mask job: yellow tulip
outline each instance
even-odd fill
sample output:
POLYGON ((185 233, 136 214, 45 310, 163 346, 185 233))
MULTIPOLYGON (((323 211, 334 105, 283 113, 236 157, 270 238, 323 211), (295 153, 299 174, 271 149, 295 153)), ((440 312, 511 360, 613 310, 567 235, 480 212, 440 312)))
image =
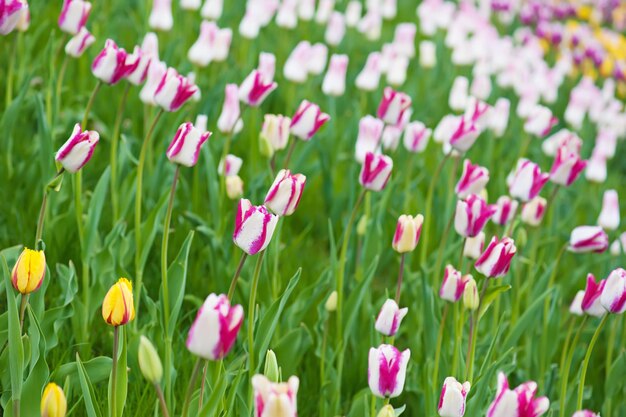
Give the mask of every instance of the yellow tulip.
POLYGON ((44 390, 41 402, 41 417, 65 417, 67 408, 67 402, 63 390, 56 383, 49 383, 44 390))
POLYGON ((135 313, 131 282, 125 278, 120 278, 109 290, 105 296, 102 307, 102 315, 105 321, 109 324, 115 326, 123 325, 134 319, 135 313))
POLYGON ((41 285, 45 277, 46 267, 45 255, 43 251, 38 251, 25 248, 19 257, 12 271, 12 283, 14 288, 23 294, 28 294, 38 289, 41 285))

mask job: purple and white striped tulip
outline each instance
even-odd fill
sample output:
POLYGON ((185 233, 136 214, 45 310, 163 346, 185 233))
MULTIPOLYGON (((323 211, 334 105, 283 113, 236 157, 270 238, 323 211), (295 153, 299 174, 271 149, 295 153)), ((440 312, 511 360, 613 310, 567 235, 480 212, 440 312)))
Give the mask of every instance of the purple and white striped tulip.
POLYGON ((386 336, 394 336, 397 332, 402 321, 408 312, 408 308, 404 308, 400 309, 396 302, 392 299, 387 299, 383 305, 375 321, 375 329, 380 333, 386 336))
POLYGON ((0 35, 6 35, 13 31, 17 26, 18 28, 21 19, 25 16, 29 16, 28 5, 25 1, 17 0, 0 0, 0 35))
POLYGON ((579 290, 576 294, 570 305, 569 310, 570 313, 578 316, 582 316, 584 313, 582 309, 582 301, 584 297, 585 293, 585 291, 581 290, 579 290))
POLYGON ((489 407, 486 417, 538 417, 544 414, 549 408, 550 402, 547 397, 541 397, 535 398, 537 390, 537 385, 533 380, 522 384, 513 390, 510 389, 506 375, 500 371, 498 378, 498 385, 496 397, 489 407))
POLYGON ((532 161, 523 158, 518 161, 516 170, 513 174, 509 183, 509 192, 511 196, 525 202, 529 201, 536 197, 550 177, 550 175, 546 173, 542 173, 540 167, 532 161))
POLYGON ((410 358, 410 350, 407 349, 401 352, 394 346, 386 344, 382 344, 377 348, 370 348, 368 362, 368 382, 370 389, 375 396, 382 398, 393 398, 398 396, 402 393, 404 386, 408 362, 410 358))
POLYGON ((541 138, 549 134, 551 129, 558 122, 557 118, 553 116, 551 111, 546 107, 539 105, 535 105, 530 111, 530 113, 524 125, 524 129, 527 133, 532 134, 541 138))
POLYGON ((489 129, 493 132, 496 137, 502 137, 506 130, 508 126, 510 109, 510 101, 505 98, 499 98, 491 109, 489 119, 489 129))
POLYGON ((603 199, 602 209, 598 219, 598 225, 607 230, 615 230, 619 227, 620 219, 619 197, 616 190, 608 190, 604 192, 603 199))
POLYGON ((498 237, 494 236, 485 250, 477 260, 475 263, 476 270, 488 278, 498 278, 507 274, 510 268, 512 259, 516 253, 516 247, 513 240, 511 238, 505 237, 500 240, 498 237))
POLYGON ((306 100, 303 100, 295 114, 291 119, 290 132, 295 136, 305 141, 310 140, 317 132, 331 117, 327 114, 322 112, 319 106, 306 100))
POLYGON ((313 59, 312 54, 312 45, 307 41, 301 41, 294 48, 285 62, 283 69, 284 77, 288 80, 295 83, 304 83, 308 76, 309 72, 308 68, 310 59, 313 59))
POLYGON ((415 40, 417 29, 415 23, 401 23, 396 26, 394 34, 393 42, 396 52, 409 58, 413 58, 415 55, 415 40))
POLYGON ((462 384, 453 377, 447 377, 444 381, 438 405, 438 413, 440 417, 463 417, 465 413, 466 403, 466 398, 470 390, 471 384, 467 381, 462 384))
POLYGON ((365 189, 373 191, 380 191, 384 189, 391 175, 393 167, 393 161, 389 156, 368 152, 365 157, 360 174, 359 181, 360 183, 365 189))
POLYGON ((459 180, 456 185, 455 191, 459 199, 466 199, 471 194, 478 194, 483 191, 489 180, 489 172, 487 168, 477 165, 473 165, 469 159, 464 159, 463 171, 459 180))
POLYGON ((385 122, 370 115, 367 115, 359 120, 359 127, 355 150, 355 159, 362 164, 368 152, 376 152, 379 146, 385 122))
POLYGON ((259 59, 258 70, 266 80, 273 80, 275 75, 276 62, 276 58, 274 54, 266 52, 261 52, 259 55, 259 59))
POLYGON ((95 42, 95 38, 89 31, 86 27, 82 27, 78 33, 71 38, 65 46, 65 50, 66 54, 72 57, 77 58, 81 56, 89 46, 90 46, 95 42))
POLYGON ((451 265, 447 265, 445 269, 442 284, 439 291, 440 298, 453 303, 461 299, 463 295, 466 284, 471 279, 471 275, 467 275, 463 276, 461 272, 457 270, 451 265))
POLYGON ((537 196, 529 201, 523 204, 521 214, 521 218, 522 222, 531 226, 537 226, 541 223, 546 212, 547 205, 547 201, 544 197, 537 196))
POLYGON ((292 120, 288 117, 281 115, 265 114, 260 136, 261 140, 266 143, 269 151, 270 158, 274 152, 286 148, 289 138, 290 133, 289 128, 291 121, 292 120))
POLYGON ((201 146, 206 142, 211 135, 211 132, 203 132, 196 128, 191 122, 187 122, 180 125, 172 141, 167 150, 166 154, 169 160, 175 163, 188 167, 192 167, 197 163, 201 146))
POLYGON ((568 249, 572 252, 577 253, 581 253, 592 252, 601 253, 607 250, 609 243, 608 236, 600 226, 580 226, 573 229, 570 236, 570 240, 568 249))
POLYGON ((469 97, 468 96, 469 81, 466 77, 462 76, 457 76, 453 82, 450 92, 448 103, 450 108, 455 111, 465 111, 469 97))
POLYGON ((404 114, 411 106, 412 102, 411 98, 407 94, 393 90, 391 87, 386 87, 383 93, 383 97, 379 105, 377 112, 378 117, 388 124, 396 125, 402 122, 404 118, 404 114))
POLYGON ((238 96, 238 86, 235 84, 227 84, 225 88, 225 96, 221 114, 220 115, 217 122, 218 129, 223 133, 228 134, 234 134, 239 132, 243 127, 243 122, 240 117, 240 108, 238 96))
POLYGON ((258 107, 272 91, 277 88, 277 83, 263 75, 259 70, 255 69, 250 73, 242 83, 238 90, 238 95, 241 102, 253 107, 258 107))
POLYGON ((235 156, 237 155, 229 154, 222 159, 218 165, 218 174, 222 176, 228 177, 238 175, 239 172, 242 166, 243 162, 242 158, 235 156))
POLYGON ((355 79, 355 84, 358 89, 364 91, 373 91, 377 89, 380 83, 381 71, 381 54, 378 52, 373 52, 369 54, 364 67, 355 79))
POLYGON ((601 280, 597 282, 595 276, 590 273, 587 276, 586 285, 581 302, 580 307, 583 312, 595 317, 601 317, 606 314, 606 310, 603 306, 600 298, 606 283, 606 280, 601 280))
POLYGON ((589 410, 580 410, 582 411, 577 411, 571 416, 574 417, 600 417, 600 414, 597 414, 589 410))
POLYGON ((265 249, 271 240, 278 221, 279 217, 269 212, 265 206, 253 206, 248 199, 241 199, 239 203, 235 223, 235 229, 233 235, 233 240, 236 245, 249 255, 253 255, 265 249))
POLYGON ((265 376, 261 374, 253 375, 251 382, 254 392, 254 400, 255 406, 254 417, 297 417, 297 394, 299 386, 299 379, 295 376, 291 376, 286 383, 273 383, 265 376))
POLYGON ((166 72, 163 76, 155 92, 154 100, 162 109, 169 112, 173 112, 179 109, 186 102, 198 91, 198 87, 187 78, 177 73, 176 69, 168 68, 166 72))
POLYGON ((63 6, 58 20, 58 24, 61 30, 71 35, 76 35, 82 27, 84 27, 89 16, 92 6, 90 2, 79 0, 64 0, 63 6))
POLYGON ((238 332, 243 321, 244 313, 242 306, 238 305, 231 306, 227 296, 223 294, 219 295, 212 293, 205 300, 203 304, 200 308, 194 321, 190 328, 187 339, 186 344, 187 349, 195 355, 208 360, 219 360, 226 356, 232 348, 236 340, 238 332))
POLYGON ((422 153, 426 148, 433 131, 428 128, 420 121, 414 121, 407 124, 404 131, 403 142, 404 146, 409 152, 416 153, 422 153))
POLYGON ((165 63, 161 62, 154 58, 149 67, 146 81, 140 92, 140 99, 143 103, 151 105, 156 105, 155 96, 156 91, 159 86, 161 81, 167 70, 165 63))
POLYGON ((611 272, 606 280, 600 299, 602 306, 609 312, 615 314, 620 314, 626 311, 626 269, 618 268, 611 272))
POLYGON ((475 142, 480 134, 480 130, 474 122, 463 117, 457 119, 458 123, 449 140, 449 143, 451 147, 461 153, 467 152, 475 142))
POLYGON ((55 160, 60 163, 67 172, 74 173, 81 169, 91 158, 94 150, 99 140, 99 134, 95 131, 82 131, 80 126, 77 122, 70 137, 60 149, 56 152, 55 160))
POLYGON ((265 198, 264 203, 266 207, 279 216, 288 216, 294 213, 299 203, 306 184, 306 177, 301 174, 293 174, 288 170, 282 168, 278 173, 265 198))
POLYGON ((410 215, 406 215, 402 214, 398 219, 397 225, 392 242, 392 248, 399 253, 405 253, 413 251, 417 245, 419 241, 422 229, 424 219, 423 215, 419 214, 414 217, 410 215))
POLYGON ((135 46, 133 53, 127 56, 127 63, 132 66, 133 69, 126 77, 129 82, 135 85, 142 85, 146 80, 148 75, 148 71, 153 58, 152 54, 145 51, 140 46, 135 46))
POLYGON ((454 223, 455 229, 460 236, 467 237, 475 237, 481 232, 487 222, 497 210, 496 206, 487 204, 483 198, 475 194, 471 194, 464 200, 458 200, 456 208, 454 223))
POLYGON ((550 172, 550 179, 553 183, 564 186, 569 186, 576 180, 585 168, 588 162, 581 160, 579 153, 576 151, 570 151, 567 147, 563 146, 558 150, 550 172))
POLYGON ((202 21, 200 28, 200 33, 198 38, 191 47, 187 54, 188 59, 194 64, 200 67, 205 67, 214 61, 219 62, 224 61, 228 56, 232 39, 232 30, 229 28, 220 29, 215 22, 202 21))
POLYGON ((466 238, 463 250, 463 256, 475 260, 479 258, 482 253, 484 248, 485 238, 486 238, 485 233, 481 231, 479 234, 474 237, 470 237, 466 238))
POLYGON ((503 226, 511 222, 515 218, 519 204, 519 202, 507 196, 502 196, 497 199, 496 206, 497 210, 491 219, 496 224, 503 226))
POLYGON ((328 96, 340 96, 345 93, 346 83, 346 76, 349 60, 347 55, 333 54, 330 59, 328 69, 323 80, 322 87, 322 92, 328 96))
POLYGON ((130 64, 127 59, 128 54, 123 48, 119 48, 113 40, 107 38, 104 49, 97 55, 92 64, 91 69, 94 76, 103 82, 111 85, 115 84, 135 70, 138 63, 130 64))
POLYGON ((560 130, 543 141, 542 146, 542 151, 548 156, 556 157, 559 148, 566 147, 570 151, 579 153, 582 146, 582 140, 574 133, 565 128, 560 130))
POLYGON ((481 132, 488 126, 491 113, 491 107, 486 103, 474 97, 470 97, 464 114, 464 119, 474 125, 475 125, 477 130, 481 132))
POLYGON ((171 30, 173 26, 172 5, 172 0, 154 0, 152 9, 149 18, 149 25, 151 29, 167 31, 171 30))

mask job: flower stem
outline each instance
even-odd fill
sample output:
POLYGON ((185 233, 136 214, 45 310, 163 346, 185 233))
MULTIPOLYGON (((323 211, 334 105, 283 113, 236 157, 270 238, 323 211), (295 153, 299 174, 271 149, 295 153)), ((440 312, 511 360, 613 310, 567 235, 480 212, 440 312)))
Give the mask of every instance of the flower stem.
POLYGON ((441 349, 445 325, 450 305, 450 303, 446 302, 444 308, 438 332, 436 348, 435 355, 434 371, 432 380, 435 387, 437 387, 438 382, 439 366, 441 353, 441 349))
POLYGON ((603 318, 596 330, 588 346, 586 354, 583 361, 581 373, 578 390, 577 411, 582 409, 584 389, 586 376, 587 371, 592 352, 599 336, 609 317, 611 315, 607 313, 603 318))
POLYGON ((248 309, 248 355, 250 379, 256 373, 255 366, 254 343, 254 328, 255 312, 258 284, 265 253, 264 249, 258 256, 251 285, 248 309))
POLYGON ((183 417, 187 417, 191 400, 192 393, 202 366, 202 358, 197 358, 189 383, 186 393, 181 416, 183 417))
POLYGON ((10 55, 9 62, 8 73, 6 79, 6 93, 5 110, 8 108, 12 101, 13 95, 13 81, 15 70, 15 63, 17 54, 18 44, 18 37, 21 36, 20 33, 14 35, 13 43, 10 55))
POLYGON ((65 74, 69 58, 70 57, 65 53, 61 67, 57 76, 55 99, 56 98, 55 106, 56 108, 55 119, 61 107, 62 90, 62 86, 65 76, 65 74))
POLYGON ((248 256, 247 252, 243 252, 239 263, 235 273, 232 278, 228 293, 228 298, 231 303, 232 303, 237 284, 238 279, 241 273, 243 267, 248 256))
POLYGON ((490 278, 486 277, 484 281, 480 295, 479 302, 479 308, 470 314, 470 324, 468 348, 468 356, 465 380, 472 382, 473 380, 474 363, 476 346, 477 331, 480 317, 479 314, 489 283, 490 278))
POLYGON ((287 155, 283 164, 283 169, 287 169, 289 165, 290 160, 292 156, 298 142, 298 139, 294 137, 290 144, 287 155))
POLYGON ((112 417, 117 417, 116 395, 117 375, 118 347, 119 349, 119 326, 114 326, 114 332, 113 355, 112 362, 111 385, 111 392, 110 415, 112 417))
MULTIPOLYGON (((441 268, 443 260, 443 254, 454 219, 456 213, 453 211, 442 236, 439 246, 438 253, 435 265, 434 274, 438 274, 441 268)), ((461 249, 461 257, 463 253, 463 246, 461 249)))
POLYGON ((446 154, 440 162, 431 180, 427 193, 425 213, 424 215, 425 221, 422 240, 420 255, 420 263, 422 264, 425 262, 429 240, 431 220, 431 213, 434 194, 434 189, 437 183, 443 168, 450 157, 450 154, 446 154))
POLYGON ((559 404, 559 417, 565 417, 566 413, 566 407, 567 387, 571 365, 573 359, 574 351, 579 340, 587 320, 589 316, 585 316, 568 349, 564 345, 563 354, 567 352, 565 360, 561 369, 561 382, 559 404))
POLYGON ((128 95, 132 84, 131 83, 127 83, 124 90, 118 109, 114 124, 114 128, 111 140, 110 158, 111 176, 111 201, 113 209, 113 224, 115 224, 119 218, 118 172, 117 164, 119 140, 122 120, 126 105, 128 95))
POLYGON ((157 395, 161 409, 163 416, 164 417, 169 417, 169 412, 165 400, 162 389, 158 383, 155 383, 154 386, 157 393, 157 395))
POLYGON ((28 305, 30 294, 22 294, 20 306, 20 335, 23 331, 23 327, 25 315, 26 308, 28 305))
POLYGON ((403 277, 405 265, 405 259, 406 253, 402 253, 401 256, 400 262, 399 271, 397 282, 396 294, 395 299, 397 304, 399 305, 400 300, 403 277))

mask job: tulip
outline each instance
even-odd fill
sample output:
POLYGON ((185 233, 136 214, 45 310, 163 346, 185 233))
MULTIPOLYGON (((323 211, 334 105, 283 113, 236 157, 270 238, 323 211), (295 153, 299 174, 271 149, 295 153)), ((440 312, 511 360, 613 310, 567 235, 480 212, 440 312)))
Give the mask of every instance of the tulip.
POLYGON ((485 74, 481 74, 474 77, 470 86, 470 94, 478 99, 482 100, 486 100, 491 94, 492 88, 491 80, 489 76, 485 74))
POLYGON ((311 44, 307 41, 300 41, 292 51, 287 59, 283 68, 283 74, 287 80, 297 83, 302 83, 306 81, 309 72, 308 69, 309 61, 312 57, 312 51, 311 44))
POLYGON ((455 111, 462 111, 466 108, 468 100, 468 94, 469 82, 467 78, 462 76, 457 76, 454 81, 450 91, 450 94, 448 102, 451 109, 455 111))
POLYGON ((439 291, 439 296, 443 299, 450 302, 457 302, 463 295, 466 284, 471 277, 470 275, 462 276, 461 272, 457 270, 451 265, 447 265, 444 272, 443 282, 439 291))
POLYGON ((380 65, 381 63, 381 54, 378 52, 373 52, 369 54, 364 67, 356 77, 355 84, 357 88, 363 91, 373 91, 377 89, 379 85, 381 73, 380 65))
POLYGON ((67 409, 67 404, 65 395, 61 387, 54 383, 52 381, 46 385, 42 396, 40 409, 42 417, 65 417, 67 409))
POLYGON ((537 196, 550 177, 548 173, 542 173, 538 165, 531 161, 522 158, 518 162, 516 169, 509 184, 509 191, 511 196, 525 202, 531 200, 537 196))
MULTIPOLYGON (((261 27, 260 17, 256 14, 252 13, 247 7, 246 12, 240 22, 238 29, 240 35, 244 38, 251 40, 256 39, 259 35, 261 27)), ((255 4, 250 2, 246 5, 255 4)))
POLYGON ((560 130, 543 141, 542 146, 542 151, 548 156, 555 157, 560 148, 565 147, 571 152, 579 153, 582 146, 582 140, 574 133, 566 129, 562 129, 560 130))
POLYGON ((586 167, 586 161, 581 160, 578 152, 571 152, 566 147, 562 147, 558 150, 550 172, 550 180, 554 183, 559 185, 568 186, 572 184, 586 167))
POLYGON ((267 377, 271 382, 278 382, 280 378, 280 368, 279 368, 276 355, 274 351, 269 348, 266 353, 265 359, 265 363, 263 375, 267 377))
POLYGON ((202 5, 201 14, 202 18, 207 19, 217 20, 221 17, 223 10, 223 0, 205 0, 203 7, 202 5))
POLYGON ((386 125, 383 130, 381 139, 382 149, 386 151, 394 151, 398 148, 401 136, 403 132, 401 127, 392 125, 386 125))
POLYGON ((392 246, 394 250, 400 253, 405 253, 413 251, 417 245, 421 234, 424 217, 420 214, 414 217, 410 215, 404 215, 404 214, 399 217, 393 239, 392 246))
POLYGON ((510 101, 505 98, 499 98, 496 103, 492 108, 490 112, 489 123, 489 129, 493 132, 496 137, 501 137, 505 132, 507 128, 509 119, 510 107, 510 101))
POLYGON ((396 414, 394 408, 389 404, 383 406, 379 412, 376 417, 396 417, 396 414))
POLYGON ((312 45, 309 52, 310 56, 306 64, 307 70, 309 74, 316 75, 320 75, 325 70, 328 57, 328 47, 323 43, 317 43, 312 45))
POLYGON ((253 70, 243 82, 239 88, 238 91, 239 100, 248 105, 254 107, 258 107, 273 90, 277 88, 277 83, 265 76, 258 70, 253 70))
POLYGON ((328 45, 334 46, 338 46, 344 38, 346 31, 346 24, 344 15, 342 13, 335 11, 330 16, 325 33, 325 40, 328 45))
POLYGON ((238 332, 243 322, 244 314, 243 307, 240 305, 231 306, 230 302, 227 296, 223 294, 219 295, 212 293, 205 300, 203 304, 198 311, 195 319, 189 330, 186 346, 189 351, 195 355, 208 360, 219 360, 226 356, 232 348, 236 340, 238 332))
POLYGON ((345 88, 346 75, 348 64, 348 55, 343 55, 333 54, 331 57, 327 71, 322 84, 322 90, 325 95, 330 96, 340 96, 344 94, 345 88))
POLYGON ((570 238, 569 248, 568 249, 573 252, 578 253, 592 252, 601 253, 608 249, 608 236, 600 226, 579 226, 572 230, 570 238))
POLYGON ((218 167, 218 173, 219 175, 228 177, 237 175, 239 172, 243 163, 242 159, 232 154, 228 154, 219 162, 218 167))
POLYGON ((325 303, 325 308, 328 312, 332 312, 336 311, 337 305, 337 298, 338 296, 337 291, 333 291, 327 299, 325 303))
POLYGON ((406 370, 410 356, 410 350, 407 349, 402 352, 392 345, 383 344, 376 348, 370 348, 368 364, 368 381, 370 389, 375 396, 382 398, 388 397, 393 398, 399 396, 403 391, 406 374, 406 370))
POLYGON ((181 0, 180 5, 182 10, 189 10, 194 11, 199 9, 201 5, 201 0, 181 0))
POLYGON ((99 140, 99 134, 94 131, 82 131, 80 126, 77 122, 70 137, 60 149, 56 152, 55 160, 60 163, 67 172, 74 173, 81 169, 91 158, 94 150, 99 140))
POLYGON ((180 125, 174 137, 167 150, 166 155, 170 161, 189 167, 193 166, 197 163, 201 146, 206 142, 211 135, 211 132, 202 132, 191 123, 187 122, 180 125))
POLYGON ((489 180, 489 173, 488 169, 478 165, 473 165, 469 159, 464 159, 463 171, 461 177, 456 185, 455 191, 459 199, 466 199, 470 194, 479 194, 486 186, 489 180))
POLYGON ((408 151, 414 153, 422 153, 426 148, 433 130, 427 128, 422 122, 416 121, 410 123, 405 127, 403 139, 403 144, 408 151))
POLYGON ((480 297, 478 293, 477 285, 475 281, 471 275, 467 275, 465 286, 463 293, 463 303, 465 308, 474 311, 480 306, 480 297))
POLYGON ((24 15, 28 15, 28 5, 20 0, 0 0, 0 35, 6 35, 12 32, 17 26, 18 28, 20 22, 24 15))
POLYGON ((95 37, 90 33, 86 27, 82 27, 78 33, 69 40, 65 47, 66 54, 72 57, 77 58, 81 56, 88 47, 92 45, 95 41, 95 37))
POLYGON ((305 141, 310 140, 317 132, 331 117, 327 114, 322 112, 319 106, 306 100, 303 100, 295 114, 291 119, 290 132, 297 137, 305 141))
POLYGON ((232 135, 239 132, 243 127, 243 122, 240 117, 240 109, 238 95, 238 88, 236 84, 227 84, 225 88, 225 96, 221 114, 218 119, 217 124, 218 129, 223 133, 232 135))
POLYGON ((382 16, 386 19, 390 20, 395 18, 397 14, 397 0, 382 0, 382 6, 381 8, 382 12, 382 16))
POLYGON ((539 137, 543 137, 547 135, 555 124, 559 121, 557 118, 553 116, 551 111, 546 107, 539 105, 537 105, 532 108, 528 117, 524 125, 524 129, 527 133, 535 135, 539 137))
POLYGON ((424 40, 420 42, 419 49, 419 62, 421 67, 428 69, 435 67, 437 63, 436 50, 436 46, 434 42, 428 40, 424 40))
POLYGON ((42 250, 33 250, 25 248, 18 258, 11 275, 11 281, 14 288, 22 294, 28 294, 39 289, 45 277, 46 271, 46 264, 45 255, 42 250))
POLYGON ((293 29, 297 26, 297 22, 298 18, 296 12, 296 8, 299 0, 283 0, 280 5, 276 17, 276 22, 277 26, 287 29, 293 29))
POLYGON ((189 50, 187 55, 189 60, 194 64, 201 67, 205 67, 213 61, 220 62, 225 60, 228 55, 232 39, 232 30, 229 28, 221 29, 213 22, 203 21, 201 24, 199 37, 189 50))
POLYGON ((622 253, 626 253, 626 232, 624 232, 611 244, 610 251, 613 256, 618 256, 622 254, 622 253))
POLYGON ((129 64, 127 60, 127 53, 123 48, 119 48, 113 40, 107 39, 104 49, 100 53, 94 60, 91 68, 94 76, 103 82, 112 85, 118 82, 136 69, 138 63, 129 64))
POLYGON ((587 276, 586 288, 585 288, 581 302, 581 310, 586 313, 595 317, 603 317, 606 313, 606 309, 602 306, 600 297, 606 284, 606 280, 601 280, 596 283, 596 280, 593 274, 589 273, 587 276))
POLYGON ((544 198, 538 196, 523 205, 521 213, 521 218, 522 222, 531 226, 538 226, 541 222, 546 212, 547 202, 544 198))
POLYGON ((601 304, 609 313, 620 314, 626 311, 626 270, 621 268, 617 268, 609 274, 609 276, 606 280, 605 284, 600 297, 601 304))
POLYGON ((393 42, 396 51, 400 54, 409 58, 413 58, 415 55, 415 38, 417 31, 417 26, 413 23, 401 23, 396 26, 394 34, 393 42))
POLYGON ((519 204, 516 200, 514 200, 507 196, 502 196, 498 198, 496 205, 497 210, 496 211, 492 218, 492 221, 497 224, 503 226, 511 222, 515 218, 519 204))
POLYGON ((408 312, 408 308, 404 308, 400 309, 396 302, 392 299, 387 299, 383 305, 376 319, 375 325, 375 329, 382 334, 386 336, 395 336, 402 321, 408 312))
POLYGON ((138 351, 138 361, 141 372, 146 380, 154 384, 157 384, 161 381, 163 373, 163 367, 158 352, 150 340, 146 337, 141 335, 138 351))
POLYGON ((365 156, 368 152, 375 152, 378 148, 384 127, 384 122, 381 120, 369 115, 368 115, 360 119, 359 124, 359 129, 356 143, 355 158, 358 162, 363 163, 365 156))
POLYGON ((172 29, 173 25, 172 6, 172 0, 154 0, 152 9, 149 18, 149 24, 150 28, 158 30, 168 31, 172 29))
MULTIPOLYGON (((17 13, 17 22, 15 27, 18 31, 23 32, 27 31, 30 26, 31 16, 29 6, 27 0, 17 0, 21 5, 21 9, 19 13, 17 13)), ((4 24, 0 25, 4 27, 4 31, 8 29, 13 23, 14 16, 10 16, 12 17, 5 20, 4 24)), ((0 28, 0 34, 3 29, 0 28)), ((6 7, 5 10, 6 13, 6 7)))
POLYGON ((276 58, 274 54, 265 52, 261 52, 259 55, 259 59, 258 70, 265 79, 274 80, 276 62, 276 58))
POLYGON ((62 10, 58 20, 58 24, 61 30, 71 35, 76 35, 85 24, 89 16, 92 7, 91 3, 80 0, 64 0, 62 10))
POLYGON ((480 133, 478 126, 470 120, 468 120, 464 117, 457 119, 458 123, 455 130, 453 131, 448 143, 456 150, 461 153, 467 152, 475 142, 480 133))
POLYGON ((607 175, 607 162, 606 158, 598 154, 592 154, 591 158, 587 162, 587 166, 585 172, 585 176, 588 181, 600 183, 606 181, 607 175))
POLYGON ((133 53, 127 55, 126 61, 126 65, 130 67, 126 77, 128 81, 135 85, 139 85, 145 82, 147 77, 150 64, 153 58, 151 54, 147 53, 138 46, 135 46, 133 53))
POLYGON ((470 390, 470 383, 466 382, 462 384, 453 377, 447 377, 444 382, 439 401, 438 408, 438 414, 442 417, 461 417, 465 414, 466 398, 470 390))
POLYGON ((282 168, 278 173, 265 198, 264 203, 266 207, 276 214, 282 216, 288 216, 294 213, 299 203, 306 184, 306 177, 301 174, 293 174, 288 170, 282 168))
POLYGON ((465 120, 468 125, 475 125, 477 132, 482 132, 487 126, 488 128, 491 112, 491 107, 485 102, 478 99, 474 97, 469 97, 468 100, 463 119, 465 120))
POLYGON ((268 212, 265 206, 252 206, 249 200, 245 199, 241 199, 239 203, 233 236, 234 243, 249 255, 253 255, 265 249, 271 240, 273 234, 278 221, 278 216, 268 212))
POLYGON ((334 11, 335 5, 335 0, 320 0, 317 9, 315 16, 315 22, 319 24, 326 24, 328 21, 332 12, 334 11))
POLYGON ((546 397, 535 398, 537 390, 537 384, 532 381, 527 382, 519 386, 513 390, 509 389, 509 385, 505 374, 500 372, 498 376, 498 387, 496 397, 490 406, 487 412, 487 417, 538 417, 544 414, 548 410, 550 403, 549 399, 546 397))
POLYGON ((390 157, 380 154, 375 154, 371 152, 368 152, 365 157, 362 167, 359 180, 360 183, 365 189, 373 191, 380 191, 384 189, 391 175, 393 165, 393 161, 390 157))
POLYGON ((377 41, 381 38, 382 24, 382 16, 377 8, 369 8, 366 14, 362 17, 357 26, 357 30, 365 36, 367 40, 373 41, 377 41))
POLYGON ((578 316, 582 316, 584 314, 582 308, 582 301, 584 297, 585 293, 586 292, 581 290, 576 293, 576 294, 569 308, 570 313, 578 316))
POLYGON ((435 142, 449 145, 449 141, 452 135, 456 130, 463 116, 457 116, 449 114, 450 115, 446 115, 441 119, 433 132, 433 138, 435 142))
POLYGON ((105 296, 102 305, 102 317, 109 325, 116 326, 124 325, 135 319, 135 313, 132 288, 131 282, 125 278, 120 278, 109 290, 105 296))
POLYGON ((475 269, 488 278, 496 278, 504 276, 508 273, 512 259, 516 253, 516 249, 513 239, 506 237, 502 238, 501 240, 494 236, 485 250, 477 260, 475 264, 475 269))
POLYGON ((154 100, 165 111, 173 112, 177 110, 198 91, 198 87, 185 77, 179 74, 172 68, 168 68, 155 92, 154 100))
POLYGON ((606 230, 616 230, 620 223, 619 197, 616 190, 608 190, 604 192, 602 208, 597 224, 606 230))
POLYGON ((594 153, 601 155, 608 159, 615 157, 618 137, 612 130, 604 129, 599 131, 598 135, 597 135, 594 149, 594 153))
POLYGON ((409 63, 409 58, 401 55, 397 55, 389 62, 389 66, 387 70, 387 82, 394 87, 398 87, 404 84, 406 80, 409 63))
POLYGON ((463 256, 475 260, 479 258, 484 248, 485 237, 485 233, 481 231, 479 234, 474 237, 469 237, 465 238, 465 242, 463 250, 463 256))
POLYGON ((411 106, 412 101, 410 97, 404 93, 395 91, 391 87, 386 87, 384 90, 383 97, 379 105, 377 113, 379 118, 385 122, 393 125, 398 124, 403 120, 404 114, 411 106))
POLYGON ((166 65, 154 57, 148 69, 146 81, 140 92, 140 98, 143 103, 151 105, 156 105, 155 94, 160 85, 161 81, 167 70, 166 65))
POLYGON ((244 184, 242 179, 237 175, 233 175, 225 177, 225 185, 227 197, 232 200, 239 199, 243 194, 243 190, 244 184))
POLYGON ((297 394, 299 386, 299 380, 296 376, 291 376, 286 383, 273 383, 268 378, 263 375, 258 374, 253 376, 251 381, 254 392, 254 400, 255 408, 254 417, 297 417, 297 394))
POLYGON ((480 196, 472 194, 466 200, 458 200, 456 208, 454 223, 456 232, 463 237, 475 237, 481 232, 487 222, 497 210, 496 206, 488 205, 480 196))
POLYGON ((582 411, 578 411, 573 414, 572 417, 600 417, 600 415, 588 410, 580 410, 582 411))
POLYGON ((260 135, 261 143, 263 144, 262 149, 266 149, 266 156, 271 157, 275 151, 284 149, 287 145, 290 133, 289 128, 291 122, 291 118, 281 115, 265 114, 261 132, 260 135))

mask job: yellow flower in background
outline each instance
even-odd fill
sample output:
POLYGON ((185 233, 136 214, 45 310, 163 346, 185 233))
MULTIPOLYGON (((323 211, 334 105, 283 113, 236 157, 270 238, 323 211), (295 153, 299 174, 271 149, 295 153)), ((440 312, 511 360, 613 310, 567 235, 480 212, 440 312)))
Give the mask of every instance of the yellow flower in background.
POLYGON ((109 290, 105 296, 102 307, 102 316, 107 323, 113 326, 119 326, 127 323, 135 318, 135 313, 131 282, 125 278, 120 278, 109 290))
POLYGON ((588 20, 591 18, 593 10, 591 6, 586 5, 578 8, 577 13, 579 18, 583 20, 588 20))
POLYGON ((44 251, 38 251, 25 248, 20 255, 12 271, 11 280, 14 288, 23 294, 28 294, 38 289, 41 285, 44 279, 46 270, 46 263, 44 251))
POLYGON ((61 387, 54 383, 49 383, 44 390, 41 401, 41 417, 65 417, 67 408, 67 404, 65 395, 61 387))
POLYGON ((609 77, 613 74, 614 64, 614 60, 610 57, 606 57, 603 61, 600 67, 600 74, 604 77, 609 77))

